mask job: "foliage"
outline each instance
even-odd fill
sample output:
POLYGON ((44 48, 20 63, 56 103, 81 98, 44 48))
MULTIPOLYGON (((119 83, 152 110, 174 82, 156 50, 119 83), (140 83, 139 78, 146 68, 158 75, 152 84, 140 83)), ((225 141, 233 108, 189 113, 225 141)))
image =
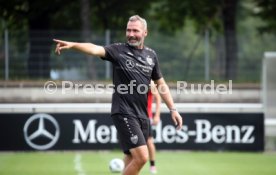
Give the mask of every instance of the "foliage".
MULTIPOLYGON (((124 41, 124 32, 127 18, 131 15, 138 14, 148 19, 150 36, 145 40, 147 44, 158 52, 162 65, 163 72, 170 80, 183 79, 197 80, 202 79, 204 73, 203 56, 204 58, 203 32, 207 27, 210 32, 210 39, 211 73, 216 77, 222 77, 216 72, 220 72, 219 67, 216 66, 219 58, 216 53, 224 50, 218 46, 218 40, 223 40, 222 34, 224 30, 222 22, 222 9, 226 0, 156 0, 152 1, 142 0, 138 1, 130 0, 90 0, 91 17, 90 15, 92 33, 91 40, 99 44, 104 44, 104 29, 111 29, 111 42, 119 42, 124 41), (198 41, 198 47, 192 52, 198 41), (103 32, 97 36, 99 30, 103 32)), ((32 54, 34 46, 39 46, 46 47, 50 53, 45 53, 43 59, 32 58, 42 63, 53 55, 52 37, 72 38, 68 33, 72 31, 77 31, 74 40, 80 40, 81 36, 79 32, 81 28, 80 12, 81 10, 80 1, 75 1, 55 0, 51 1, 43 0, 38 1, 24 0, 10 0, 8 1, 0 0, 0 20, 2 24, 0 31, 2 35, 0 45, 3 51, 3 30, 9 28, 11 49, 10 60, 16 62, 11 67, 13 77, 28 76, 28 70, 20 71, 28 68, 28 63, 26 63, 30 55, 40 55, 38 54, 32 54), (45 35, 45 39, 36 43, 30 39, 32 30, 39 30, 35 37, 39 38, 44 36, 43 30, 49 31, 45 35)), ((240 75, 247 69, 253 70, 245 79, 249 77, 254 77, 254 81, 259 81, 259 76, 261 69, 260 64, 263 52, 266 50, 275 50, 275 46, 272 41, 276 32, 276 23, 274 18, 276 14, 276 1, 270 0, 245 0, 238 3, 237 18, 238 54, 239 60, 237 70, 240 75), (261 35, 255 30, 257 29, 263 34, 261 35)), ((64 67, 69 67, 60 58, 59 63, 51 62, 50 69, 58 69, 64 67)), ((82 67, 86 64, 84 60, 78 67, 82 67)), ((3 59, 3 53, 0 49, 0 55, 3 59)), ((45 52, 42 48, 38 53, 45 52)), ((100 70, 102 67, 95 66, 100 70)), ((75 64, 70 63, 70 67, 75 64)), ((239 75, 238 79, 243 79, 239 75)), ((0 63, 2 67, 4 62, 0 63)), ((50 59, 47 61, 54 61, 50 59)))
POLYGON ((266 21, 266 24, 261 25, 263 26, 258 27, 261 33, 266 32, 272 33, 276 33, 276 22, 275 18, 276 14, 276 1, 274 0, 252 0, 256 3, 256 7, 251 10, 253 10, 253 14, 263 20, 266 21))
POLYGON ((198 32, 207 27, 212 27, 216 30, 221 31, 221 25, 219 21, 221 17, 220 14, 220 9, 222 5, 220 0, 204 0, 206 1, 198 0, 188 0, 184 1, 180 0, 162 0, 153 5, 154 13, 155 18, 160 21, 160 27, 166 31, 173 32, 182 28, 186 23, 187 19, 193 20, 198 32))

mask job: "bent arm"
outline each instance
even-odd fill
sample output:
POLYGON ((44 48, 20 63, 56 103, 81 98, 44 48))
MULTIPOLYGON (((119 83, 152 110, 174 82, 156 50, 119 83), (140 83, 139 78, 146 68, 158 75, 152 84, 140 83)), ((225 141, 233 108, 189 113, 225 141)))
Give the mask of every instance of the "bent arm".
POLYGON ((167 106, 170 110, 171 116, 174 123, 177 127, 177 129, 181 129, 182 127, 182 118, 179 113, 175 110, 175 106, 168 86, 163 78, 161 78, 155 81, 156 85, 157 83, 157 88, 162 99, 163 99, 167 106))
POLYGON ((60 55, 62 50, 71 49, 73 49, 81 52, 86 54, 100 57, 104 57, 105 55, 105 50, 103 46, 96 45, 92 43, 84 43, 72 42, 55 39, 52 40, 57 43, 56 47, 55 52, 60 55))

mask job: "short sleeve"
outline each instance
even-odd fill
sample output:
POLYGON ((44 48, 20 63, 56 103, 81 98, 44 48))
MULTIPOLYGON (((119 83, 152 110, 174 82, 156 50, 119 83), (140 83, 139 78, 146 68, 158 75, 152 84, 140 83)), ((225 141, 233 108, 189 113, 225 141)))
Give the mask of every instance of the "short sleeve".
POLYGON ((159 66, 159 62, 157 56, 155 58, 155 67, 154 65, 151 77, 152 80, 157 80, 163 77, 159 66))
POLYGON ((113 62, 117 60, 119 52, 119 50, 118 45, 114 44, 112 44, 110 45, 104 46, 105 52, 105 56, 103 57, 101 57, 101 59, 113 62))

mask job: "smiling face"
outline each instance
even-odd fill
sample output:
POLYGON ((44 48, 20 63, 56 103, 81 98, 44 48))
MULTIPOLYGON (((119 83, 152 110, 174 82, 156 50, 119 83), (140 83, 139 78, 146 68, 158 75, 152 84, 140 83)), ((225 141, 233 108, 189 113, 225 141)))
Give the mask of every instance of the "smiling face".
POLYGON ((137 48, 142 49, 144 44, 144 40, 147 35, 147 30, 141 21, 137 20, 135 21, 129 21, 127 25, 126 34, 126 36, 128 44, 132 46, 137 48))

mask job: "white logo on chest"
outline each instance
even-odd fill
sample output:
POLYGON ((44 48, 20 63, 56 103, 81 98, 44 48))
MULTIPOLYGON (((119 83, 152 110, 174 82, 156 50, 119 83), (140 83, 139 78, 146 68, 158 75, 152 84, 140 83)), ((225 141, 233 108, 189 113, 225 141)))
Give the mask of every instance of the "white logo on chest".
POLYGON ((147 56, 146 61, 147 59, 148 64, 151 65, 153 64, 153 61, 151 57, 147 56))
POLYGON ((126 64, 127 68, 132 69, 135 65, 135 63, 131 60, 126 60, 126 64))

